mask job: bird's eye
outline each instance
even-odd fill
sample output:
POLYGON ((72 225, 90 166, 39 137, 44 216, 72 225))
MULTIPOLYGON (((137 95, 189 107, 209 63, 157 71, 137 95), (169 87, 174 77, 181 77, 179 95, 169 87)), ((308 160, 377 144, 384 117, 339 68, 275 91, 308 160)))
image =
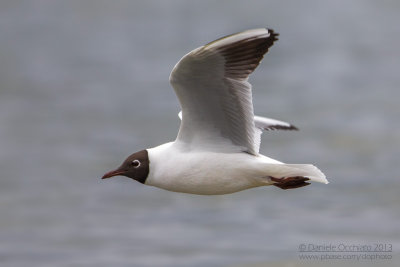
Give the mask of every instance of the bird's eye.
POLYGON ((134 168, 138 168, 140 165, 141 164, 139 160, 133 160, 131 163, 131 164, 134 168))

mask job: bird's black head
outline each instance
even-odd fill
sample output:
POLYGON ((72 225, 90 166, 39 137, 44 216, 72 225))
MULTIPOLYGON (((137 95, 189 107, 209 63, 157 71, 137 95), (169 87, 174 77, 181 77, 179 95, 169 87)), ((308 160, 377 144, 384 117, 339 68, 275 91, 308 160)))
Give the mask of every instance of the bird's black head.
POLYGON ((147 150, 142 150, 131 155, 124 161, 120 167, 115 170, 109 172, 105 174, 102 178, 103 179, 109 178, 120 175, 128 177, 133 179, 144 184, 149 173, 149 161, 148 154, 147 150))

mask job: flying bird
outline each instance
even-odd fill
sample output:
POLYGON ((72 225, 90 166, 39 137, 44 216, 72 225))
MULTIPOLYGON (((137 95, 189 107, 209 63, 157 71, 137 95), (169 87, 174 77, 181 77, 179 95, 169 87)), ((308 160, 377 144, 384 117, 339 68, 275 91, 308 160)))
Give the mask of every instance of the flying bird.
POLYGON ((312 164, 287 164, 260 154, 259 149, 262 130, 297 130, 295 126, 286 122, 254 115, 252 99, 252 87, 248 80, 249 75, 256 69, 264 55, 277 39, 278 34, 270 29, 261 28, 248 30, 221 38, 193 50, 184 56, 173 68, 169 80, 179 100, 182 111, 178 114, 181 119, 180 127, 176 140, 156 147, 144 149, 127 157, 120 167, 105 174, 102 179, 123 175, 144 184, 176 192, 204 195, 228 194, 255 187, 272 185, 284 189, 300 188, 314 182, 328 183, 324 174, 312 164))

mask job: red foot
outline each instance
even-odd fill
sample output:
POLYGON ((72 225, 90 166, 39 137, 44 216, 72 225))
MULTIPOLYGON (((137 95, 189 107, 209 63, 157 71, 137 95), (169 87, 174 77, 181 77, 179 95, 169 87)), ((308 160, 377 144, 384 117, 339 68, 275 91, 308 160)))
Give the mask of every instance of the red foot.
POLYGON ((292 189, 301 187, 309 185, 310 183, 304 181, 311 180, 308 178, 300 176, 295 176, 297 177, 276 178, 272 177, 269 178, 274 182, 275 182, 273 185, 278 187, 282 189, 292 189))

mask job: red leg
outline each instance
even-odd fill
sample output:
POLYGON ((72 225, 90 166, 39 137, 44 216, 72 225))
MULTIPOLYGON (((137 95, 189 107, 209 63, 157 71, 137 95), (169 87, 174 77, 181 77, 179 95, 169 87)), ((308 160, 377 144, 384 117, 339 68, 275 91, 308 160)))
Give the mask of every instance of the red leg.
POLYGON ((297 177, 292 177, 278 178, 270 177, 270 179, 274 182, 276 182, 273 185, 278 187, 282 189, 292 189, 301 187, 309 185, 311 183, 306 182, 306 181, 311 179, 305 177, 299 176, 295 176, 297 177))

